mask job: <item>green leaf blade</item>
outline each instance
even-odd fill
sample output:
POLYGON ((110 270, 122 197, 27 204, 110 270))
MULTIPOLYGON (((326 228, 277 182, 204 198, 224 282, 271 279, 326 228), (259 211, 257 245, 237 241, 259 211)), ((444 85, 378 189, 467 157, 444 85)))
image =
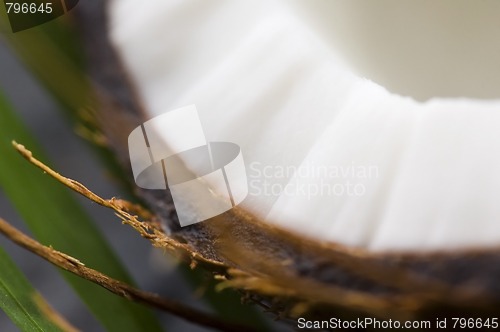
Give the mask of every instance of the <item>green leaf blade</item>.
POLYGON ((37 295, 35 290, 22 273, 12 261, 4 250, 0 246, 0 307, 9 317, 16 326, 22 331, 38 331, 42 332, 61 331, 55 324, 48 320, 36 305, 34 299, 37 295))
MULTIPOLYGON (((70 191, 29 164, 12 148, 11 141, 15 140, 25 145, 43 160, 47 161, 35 140, 17 117, 0 93, 0 186, 35 236, 40 241, 81 260, 89 266, 122 281, 133 284, 132 280, 96 226, 87 216, 70 191)), ((162 331, 160 325, 150 311, 139 305, 115 296, 104 289, 64 271, 63 275, 102 324, 110 331, 162 331)))

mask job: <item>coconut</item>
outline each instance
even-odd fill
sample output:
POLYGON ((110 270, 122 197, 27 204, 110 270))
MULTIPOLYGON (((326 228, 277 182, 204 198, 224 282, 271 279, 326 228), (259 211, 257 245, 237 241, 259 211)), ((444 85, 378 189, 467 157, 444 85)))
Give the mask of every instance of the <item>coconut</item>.
MULTIPOLYGON (((195 103, 207 141, 233 142, 241 148, 248 176, 248 196, 242 203, 224 213, 202 222, 181 228, 170 190, 136 189, 165 227, 166 235, 188 245, 193 254, 231 268, 217 273, 230 285, 248 291, 251 297, 285 317, 357 317, 363 315, 399 319, 465 314, 476 316, 497 312, 500 295, 496 280, 500 273, 500 228, 496 219, 500 212, 495 200, 500 190, 500 177, 495 173, 500 165, 498 127, 500 123, 500 68, 496 64, 500 50, 500 23, 496 18, 499 8, 496 2, 423 3, 406 6, 390 0, 370 5, 363 2, 292 2, 270 1, 242 2, 157 1, 139 5, 131 0, 110 1, 106 9, 99 4, 81 4, 78 12, 84 43, 89 53, 89 70, 101 103, 96 116, 112 150, 126 168, 130 168, 127 144, 128 134, 147 120, 183 106, 195 103)), ((157 130, 156 136, 175 151, 184 138, 157 130)), ((183 159, 186 169, 194 172, 196 165, 183 159)), ((221 194, 215 185, 214 196, 221 194)))

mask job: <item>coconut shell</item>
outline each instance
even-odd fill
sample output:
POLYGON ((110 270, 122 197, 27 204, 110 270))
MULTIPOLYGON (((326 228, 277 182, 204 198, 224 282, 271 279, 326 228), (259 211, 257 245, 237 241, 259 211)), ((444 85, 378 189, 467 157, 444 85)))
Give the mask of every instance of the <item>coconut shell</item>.
MULTIPOLYGON (((220 287, 232 287, 242 290, 246 297, 264 306, 281 317, 296 320, 299 316, 314 319, 373 317, 384 319, 429 319, 449 317, 494 317, 500 310, 500 248, 427 252, 401 252, 373 253, 335 243, 319 242, 265 223, 246 211, 238 207, 207 221, 180 228, 172 199, 168 190, 146 190, 137 188, 136 193, 147 205, 164 227, 164 236, 188 247, 191 253, 184 257, 192 266, 197 265, 212 272, 222 282, 220 287), (192 258, 201 257, 201 261, 192 258)), ((117 53, 108 39, 105 1, 83 1, 73 11, 86 53, 88 73, 93 84, 97 101, 95 109, 95 120, 99 129, 105 137, 107 147, 133 180, 128 154, 127 141, 129 133, 147 119, 139 97, 117 53)))

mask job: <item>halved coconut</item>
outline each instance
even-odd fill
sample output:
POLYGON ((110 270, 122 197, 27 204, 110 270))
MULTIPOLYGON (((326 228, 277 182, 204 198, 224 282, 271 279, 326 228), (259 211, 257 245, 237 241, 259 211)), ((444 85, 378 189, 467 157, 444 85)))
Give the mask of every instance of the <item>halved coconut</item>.
MULTIPOLYGON (((497 311, 500 294, 496 280, 500 273, 500 224, 500 206, 496 201, 500 193, 500 98, 500 36, 499 5, 495 1, 423 2, 407 7, 393 0, 379 3, 354 2, 212 1, 151 1, 139 4, 131 0, 115 0, 108 7, 108 24, 90 22, 90 5, 81 6, 84 34, 93 54, 89 64, 105 105, 100 114, 103 128, 118 156, 127 164, 127 135, 136 127, 151 118, 189 104, 196 104, 207 141, 233 142, 241 147, 247 171, 249 195, 238 207, 208 221, 183 228, 179 227, 169 191, 140 190, 174 238, 187 242, 197 254, 241 269, 246 275, 228 276, 238 286, 275 299, 290 316, 306 313, 322 316, 359 312, 380 315, 438 315, 463 310, 477 314, 497 311), (109 43, 103 31, 109 32, 109 43)), ((184 141, 160 130, 156 133, 173 149, 184 141)))

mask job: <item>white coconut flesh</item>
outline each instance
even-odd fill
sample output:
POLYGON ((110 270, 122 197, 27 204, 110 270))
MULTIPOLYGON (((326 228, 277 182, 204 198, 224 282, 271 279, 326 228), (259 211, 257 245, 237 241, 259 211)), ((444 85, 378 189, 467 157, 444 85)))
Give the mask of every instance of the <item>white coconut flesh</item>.
MULTIPOLYGON (((192 0, 138 2, 131 0, 114 0, 110 6, 110 36, 123 61, 150 117, 190 104, 196 104, 207 141, 228 141, 240 145, 245 162, 250 192, 241 206, 265 221, 309 237, 377 251, 421 251, 500 246, 500 18, 500 7, 498 1, 424 2, 405 7, 394 1, 375 2, 355 1, 344 2, 218 1, 192 0)), ((161 133, 169 147, 180 144, 166 133, 161 133)))

